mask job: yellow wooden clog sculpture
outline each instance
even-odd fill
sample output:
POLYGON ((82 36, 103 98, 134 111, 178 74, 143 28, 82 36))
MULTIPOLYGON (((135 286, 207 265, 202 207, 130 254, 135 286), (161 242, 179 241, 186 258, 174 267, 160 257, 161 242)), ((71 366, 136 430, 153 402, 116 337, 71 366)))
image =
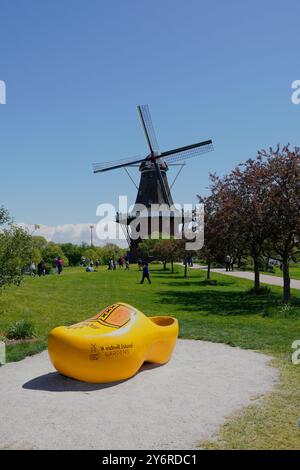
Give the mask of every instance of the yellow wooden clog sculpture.
POLYGON ((86 382, 107 382, 116 381, 128 378, 134 375, 145 361, 160 364, 168 362, 174 349, 178 333, 178 320, 168 316, 160 316, 148 317, 135 308, 122 302, 118 302, 106 308, 98 314, 90 319, 67 327, 61 326, 53 329, 50 333, 48 343, 49 356, 55 368, 64 375, 86 382))

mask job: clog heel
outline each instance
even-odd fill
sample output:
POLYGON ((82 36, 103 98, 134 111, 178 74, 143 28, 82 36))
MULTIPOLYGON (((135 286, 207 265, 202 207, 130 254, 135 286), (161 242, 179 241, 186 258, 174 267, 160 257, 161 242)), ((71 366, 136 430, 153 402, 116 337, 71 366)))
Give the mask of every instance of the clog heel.
POLYGON ((92 318, 70 326, 62 326, 55 328, 50 332, 48 342, 48 350, 50 358, 55 368, 64 375, 83 381, 96 383, 117 381, 126 379, 134 375, 145 361, 160 364, 164 364, 170 360, 178 335, 178 322, 176 318, 165 316, 148 317, 136 308, 122 302, 117 302, 103 310, 92 318))

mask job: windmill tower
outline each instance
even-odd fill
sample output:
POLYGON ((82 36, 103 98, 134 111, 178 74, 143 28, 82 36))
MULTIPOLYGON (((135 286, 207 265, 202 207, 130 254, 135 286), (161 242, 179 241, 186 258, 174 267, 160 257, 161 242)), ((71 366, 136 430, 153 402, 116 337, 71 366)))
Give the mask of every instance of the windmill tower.
POLYGON ((213 150, 212 140, 203 141, 190 145, 163 152, 160 152, 157 141, 149 110, 148 105, 140 105, 137 109, 141 122, 150 153, 145 157, 135 157, 135 158, 102 163, 97 163, 93 165, 93 169, 94 173, 104 172, 120 168, 124 168, 127 172, 126 168, 138 166, 140 173, 141 173, 137 196, 133 210, 127 214, 121 214, 117 213, 115 221, 121 224, 125 233, 130 248, 131 260, 134 262, 138 255, 138 245, 143 238, 150 237, 153 232, 153 227, 156 227, 157 231, 162 232, 164 225, 164 219, 168 219, 169 229, 169 235, 173 236, 177 225, 182 222, 181 214, 176 213, 172 210, 173 202, 171 193, 171 189, 179 173, 178 173, 170 189, 167 177, 167 172, 170 165, 179 165, 181 170, 185 160, 213 150), (132 223, 136 221, 138 217, 145 217, 147 220, 146 226, 147 226, 146 234, 136 239, 131 237, 131 229, 132 223), (152 205, 163 205, 167 210, 163 212, 155 213, 150 210, 152 205), (140 215, 139 208, 142 204, 147 210, 140 215))

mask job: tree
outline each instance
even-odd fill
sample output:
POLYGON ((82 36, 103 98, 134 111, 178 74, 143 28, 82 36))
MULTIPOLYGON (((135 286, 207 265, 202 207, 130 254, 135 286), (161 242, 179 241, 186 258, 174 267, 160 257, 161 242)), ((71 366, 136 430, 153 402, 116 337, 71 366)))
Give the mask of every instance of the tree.
POLYGON ((55 267, 55 262, 56 258, 60 256, 63 260, 64 261, 64 265, 67 266, 68 264, 68 259, 64 254, 61 248, 61 246, 52 242, 49 242, 42 252, 42 256, 45 262, 51 264, 51 266, 55 267))
POLYGON ((38 249, 41 252, 45 249, 48 243, 46 239, 42 236, 32 236, 33 243, 34 247, 38 249))
POLYGON ((22 228, 17 226, 12 223, 8 213, 4 208, 0 208, 0 225, 4 225, 4 227, 1 231, 0 236, 0 289, 3 289, 5 286, 13 284, 19 285, 23 278, 24 267, 29 264, 32 259, 33 249, 32 238, 27 231, 22 228))
POLYGON ((79 246, 71 243, 63 243, 65 244, 60 244, 60 246, 64 254, 68 259, 71 266, 76 266, 80 263, 82 255, 84 250, 79 246))
POLYGON ((162 260, 164 264, 164 269, 166 269, 166 263, 169 262, 171 263, 171 272, 174 273, 174 261, 179 259, 182 252, 182 240, 172 238, 170 239, 165 239, 157 240, 157 242, 154 246, 153 252, 154 256, 155 256, 162 260))
POLYGON ((93 260, 95 261, 98 257, 98 253, 96 249, 94 248, 87 248, 83 253, 83 257, 84 255, 87 260, 93 260))
POLYGON ((101 260, 101 262, 107 264, 110 258, 111 259, 115 259, 121 256, 126 254, 126 250, 113 243, 108 243, 102 247, 93 247, 93 249, 97 251, 98 255, 101 260))
POLYGON ((289 264, 291 260, 295 261, 299 258, 300 246, 299 242, 300 238, 300 148, 296 147, 292 150, 289 149, 289 145, 284 146, 281 150, 279 144, 276 149, 270 148, 268 152, 264 150, 259 152, 259 158, 264 159, 265 170, 268 175, 268 195, 266 203, 271 208, 267 222, 270 228, 270 237, 273 247, 275 258, 279 256, 282 263, 283 281, 283 297, 285 303, 289 303, 291 296, 290 287, 289 264))
POLYGON ((155 238, 149 238, 147 239, 143 239, 141 243, 139 243, 139 251, 141 254, 142 258, 146 259, 144 260, 149 260, 149 258, 154 258, 155 256, 155 250, 156 246, 160 240, 155 238))
POLYGON ((212 191, 216 196, 218 200, 220 217, 223 222, 223 231, 226 235, 228 247, 232 250, 235 245, 235 251, 248 253, 253 258, 254 272, 254 290, 258 293, 260 286, 260 260, 266 240, 271 236, 271 227, 268 221, 272 208, 268 202, 269 181, 267 169, 259 154, 255 160, 251 159, 235 168, 231 173, 221 179, 214 176, 212 183, 212 191))
POLYGON ((204 227, 204 244, 198 255, 202 257, 206 260, 207 268, 207 279, 210 279, 210 275, 211 265, 213 261, 224 263, 224 257, 229 253, 233 254, 234 250, 233 238, 230 232, 230 228, 224 219, 224 215, 221 209, 219 194, 222 188, 222 182, 214 174, 210 175, 212 184, 211 187, 211 194, 205 198, 198 195, 199 202, 204 205, 205 220, 204 227))

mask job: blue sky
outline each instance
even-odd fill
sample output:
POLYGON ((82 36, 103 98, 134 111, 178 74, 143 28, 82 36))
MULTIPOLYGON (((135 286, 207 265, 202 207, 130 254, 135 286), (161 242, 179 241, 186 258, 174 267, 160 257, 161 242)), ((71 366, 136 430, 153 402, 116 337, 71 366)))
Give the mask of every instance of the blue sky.
MULTIPOLYGON (((174 188, 173 199, 178 202, 196 202, 196 193, 205 193, 209 172, 226 173, 242 160, 255 156, 257 149, 281 143, 299 144, 300 106, 291 105, 291 82, 300 78, 299 33, 300 4, 296 1, 213 1, 189 0, 185 2, 176 0, 113 0, 108 2, 100 0, 26 1, 0 0, 0 79, 5 81, 7 89, 7 104, 0 106, 0 147, 1 169, 0 203, 8 208, 18 222, 52 225, 89 223, 97 220, 95 214, 97 203, 106 202, 116 204, 118 194, 127 194, 133 203, 137 192, 123 170, 94 176, 91 169, 92 163, 146 154, 147 148, 135 108, 137 104, 149 104, 160 147, 164 150, 211 138, 214 142, 214 152, 189 161, 174 188)), ((138 170, 133 170, 134 177, 138 181, 138 170)), ((174 169, 168 173, 171 181, 174 169)))

